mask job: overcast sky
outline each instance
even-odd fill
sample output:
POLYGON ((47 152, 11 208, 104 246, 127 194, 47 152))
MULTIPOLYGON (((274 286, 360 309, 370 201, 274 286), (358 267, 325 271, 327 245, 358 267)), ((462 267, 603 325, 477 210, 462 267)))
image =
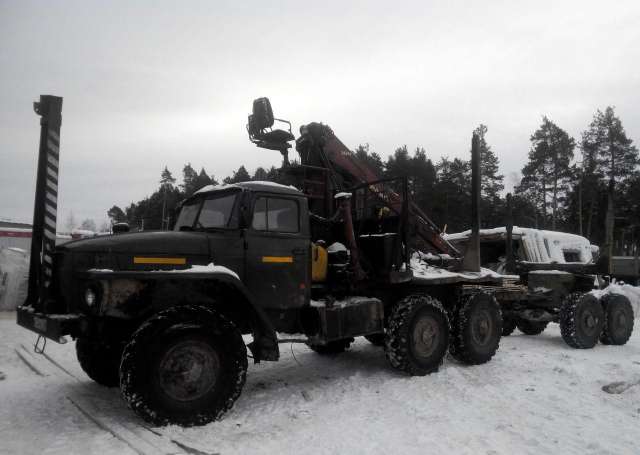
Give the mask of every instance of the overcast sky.
POLYGON ((291 119, 297 134, 298 125, 318 120, 328 124, 350 148, 366 142, 384 158, 400 145, 421 146, 434 161, 443 156, 468 158, 471 131, 481 122, 489 126, 487 140, 500 159, 502 172, 508 176, 522 168, 529 149, 529 138, 545 114, 577 139, 598 108, 614 105, 631 139, 640 142, 640 1, 494 1, 336 2, 168 1, 129 2, 0 0, 0 217, 30 222, 32 215, 39 123, 31 104, 43 93, 64 97, 61 137, 59 230, 72 210, 76 219, 93 218, 100 224, 113 204, 123 207, 154 192, 165 164, 179 179, 184 162, 222 179, 243 163, 251 173, 256 166, 280 165, 279 153, 256 148, 247 139, 245 124, 254 97, 270 96, 276 117, 291 119))

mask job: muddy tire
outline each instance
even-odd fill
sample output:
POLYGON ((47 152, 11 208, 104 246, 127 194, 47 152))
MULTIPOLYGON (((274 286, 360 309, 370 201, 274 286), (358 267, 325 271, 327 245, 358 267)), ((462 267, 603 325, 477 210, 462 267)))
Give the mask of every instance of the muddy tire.
POLYGON ((517 325, 516 322, 515 318, 509 317, 503 317, 502 324, 502 336, 508 336, 512 334, 515 330, 517 325))
POLYGON ((619 294, 610 294, 603 297, 602 302, 605 314, 605 322, 600 340, 603 344, 610 345, 623 345, 627 343, 633 331, 634 323, 634 311, 628 298, 619 294))
POLYGON ((425 295, 411 295, 401 300, 393 307, 389 319, 385 339, 385 353, 390 364, 395 368, 408 374, 421 376, 437 371, 442 364, 447 351, 450 329, 448 316, 441 303, 435 298, 425 295))
POLYGON ((605 325, 605 315, 604 310, 600 302, 593 294, 571 293, 563 301, 560 311, 559 320, 562 337, 566 344, 574 348, 581 349, 588 349, 592 348, 596 345, 605 325))
POLYGON ((154 425, 178 424, 184 426, 202 425, 217 419, 231 408, 240 394, 246 380, 247 360, 246 348, 240 333, 233 323, 214 310, 200 307, 183 306, 169 309, 155 315, 140 326, 124 349, 120 371, 120 383, 122 396, 131 408, 146 421, 154 425))
POLYGON ((98 341, 83 337, 76 339, 76 352, 77 358, 82 369, 91 379, 97 383, 107 387, 117 387, 119 384, 119 369, 123 345, 116 342, 110 343, 98 341))
POLYGON ((531 321, 523 319, 519 319, 517 322, 517 327, 523 334, 532 336, 541 334, 545 330, 549 323, 545 321, 531 321))
POLYGON ((502 319, 500 307, 493 295, 485 292, 479 292, 472 295, 463 297, 458 307, 454 312, 452 324, 452 336, 449 351, 455 359, 465 364, 476 365, 488 362, 496 354, 502 333, 502 319))
POLYGON ((310 344, 309 347, 311 349, 315 352, 322 355, 336 355, 344 352, 349 349, 350 345, 355 340, 352 338, 345 339, 332 341, 324 345, 314 344, 310 344))
POLYGON ((368 341, 373 345, 375 346, 382 347, 385 345, 385 334, 381 333, 380 334, 376 334, 366 335, 364 338, 368 341))

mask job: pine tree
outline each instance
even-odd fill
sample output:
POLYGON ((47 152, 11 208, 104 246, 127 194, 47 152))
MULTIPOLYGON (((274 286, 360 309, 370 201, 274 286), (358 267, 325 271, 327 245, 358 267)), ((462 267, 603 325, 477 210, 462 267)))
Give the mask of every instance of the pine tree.
POLYGON ((381 178, 384 173, 384 165, 380 156, 376 153, 370 151, 370 147, 368 143, 358 145, 355 150, 356 157, 362 162, 366 163, 375 171, 377 175, 381 178))
POLYGON ((481 188, 481 196, 480 207, 481 221, 484 226, 490 226, 495 225, 498 220, 498 215, 502 208, 502 202, 500 198, 500 194, 504 189, 504 175, 499 174, 499 159, 491 149, 486 140, 487 126, 480 124, 473 132, 479 136, 480 160, 481 188))
POLYGON ((208 176, 204 168, 201 168, 200 172, 194 180, 193 185, 195 191, 197 191, 204 187, 208 185, 213 185, 217 184, 212 178, 208 176))
POLYGON ((183 168, 183 183, 179 186, 181 186, 184 192, 184 196, 187 197, 191 196, 196 190, 196 181, 198 177, 198 173, 192 168, 191 163, 187 163, 183 168))
POLYGON ((125 214, 119 206, 115 205, 110 209, 108 210, 107 215, 110 219, 112 223, 113 224, 121 222, 125 222, 127 219, 125 214))
POLYGON ((534 132, 530 139, 532 145, 529 155, 529 160, 522 170, 523 179, 519 189, 520 195, 527 195, 535 201, 535 194, 539 192, 538 205, 542 213, 543 223, 546 221, 548 205, 551 207, 551 227, 554 231, 557 227, 561 205, 565 200, 564 196, 568 190, 571 174, 570 164, 573 157, 575 142, 568 134, 545 116, 539 129, 534 132), (547 194, 552 198, 547 202, 547 194))
POLYGON ((233 172, 233 177, 226 177, 223 182, 226 184, 231 184, 249 181, 251 180, 251 177, 243 164, 238 169, 238 170, 233 172))
POLYGON ((262 167, 258 167, 255 171, 251 179, 251 180, 256 181, 266 181, 268 177, 267 171, 263 168, 262 167))
POLYGON ((500 193, 504 188, 503 180, 504 176, 499 173, 499 159, 491 149, 491 147, 487 144, 485 136, 488 130, 487 126, 480 124, 474 131, 479 137, 481 165, 480 163, 481 175, 482 198, 492 203, 500 197, 500 193))
POLYGON ((613 190, 616 197, 616 207, 619 212, 628 212, 635 201, 628 198, 630 186, 633 182, 636 175, 639 162, 638 150, 633 144, 632 140, 628 138, 620 120, 615 114, 613 107, 609 106, 604 111, 598 110, 587 130, 583 131, 581 145, 583 163, 582 167, 581 186, 584 190, 582 194, 582 201, 586 202, 587 222, 586 233, 589 238, 595 237, 604 241, 603 232, 600 225, 594 232, 594 221, 603 219, 606 209, 606 203, 603 199, 602 194, 607 184, 614 186, 613 190))
POLYGON ((433 197, 436 181, 436 169, 433 163, 427 156, 424 148, 417 147, 411 160, 411 165, 409 177, 410 179, 410 188, 412 199, 421 209, 427 213, 431 212, 433 208, 433 197))
POLYGON ((468 229, 471 198, 470 192, 471 186, 471 171, 470 162, 456 158, 452 161, 443 156, 436 166, 437 174, 437 181, 434 192, 433 220, 448 232, 455 232, 468 229))

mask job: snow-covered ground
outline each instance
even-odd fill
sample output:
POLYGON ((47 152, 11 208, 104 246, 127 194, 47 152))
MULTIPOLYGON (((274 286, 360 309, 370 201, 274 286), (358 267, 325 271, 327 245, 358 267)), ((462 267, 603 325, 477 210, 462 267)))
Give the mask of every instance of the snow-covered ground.
POLYGON ((0 313, 0 454, 79 454, 124 455, 140 453, 233 454, 388 454, 395 453, 502 454, 640 454, 640 328, 625 347, 599 346, 592 350, 573 350, 562 342, 557 325, 552 324, 541 336, 531 337, 516 333, 503 339, 496 357, 487 365, 468 367, 449 359, 437 374, 421 377, 406 377, 390 369, 382 350, 359 338, 349 352, 334 358, 321 357, 302 345, 282 345, 282 361, 251 365, 243 394, 223 420, 200 428, 148 428, 122 403, 117 390, 104 388, 88 380, 76 362, 73 342, 66 345, 47 344, 46 357, 31 352, 35 336, 14 324, 15 313, 0 313))

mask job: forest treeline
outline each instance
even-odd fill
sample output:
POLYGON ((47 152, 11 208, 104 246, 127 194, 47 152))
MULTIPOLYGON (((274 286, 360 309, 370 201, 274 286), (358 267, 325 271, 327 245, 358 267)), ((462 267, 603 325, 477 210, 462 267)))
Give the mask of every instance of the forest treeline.
MULTIPOLYGON (((581 234, 598 244, 604 243, 604 223, 607 206, 607 188, 612 179, 615 185, 616 238, 631 238, 631 233, 640 223, 640 189, 639 154, 612 107, 607 107, 604 111, 598 110, 579 138, 574 138, 548 117, 544 117, 538 129, 531 134, 528 159, 521 170, 521 179, 512 192, 514 222, 517 226, 559 230, 581 234)), ((435 157, 421 146, 411 151, 403 144, 385 159, 381 153, 371 150, 367 143, 353 149, 358 157, 367 162, 383 177, 406 177, 413 200, 443 229, 451 233, 469 228, 471 174, 470 161, 458 158, 435 157)), ((219 183, 204 167, 198 173, 190 163, 182 168, 182 183, 177 184, 175 176, 166 168, 162 171, 158 188, 150 196, 123 209, 115 205, 107 212, 112 222, 127 221, 134 229, 167 229, 175 219, 175 209, 181 201, 206 185, 219 183)), ((500 173, 499 159, 487 141, 488 126, 480 125, 474 130, 480 137, 482 186, 481 213, 483 227, 505 226, 506 222, 506 202, 504 175, 500 173)), ((267 169, 259 167, 251 174, 242 164, 233 174, 223 179, 220 183, 234 183, 251 180, 279 181, 278 170, 274 167, 267 169)))

